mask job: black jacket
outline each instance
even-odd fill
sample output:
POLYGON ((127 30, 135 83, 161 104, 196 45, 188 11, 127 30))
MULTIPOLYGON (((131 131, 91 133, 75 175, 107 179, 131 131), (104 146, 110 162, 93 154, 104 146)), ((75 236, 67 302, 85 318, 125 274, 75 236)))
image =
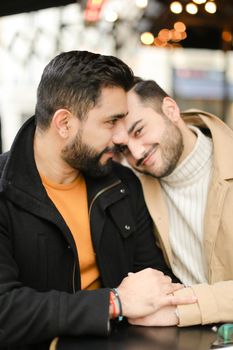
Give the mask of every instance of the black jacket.
POLYGON ((98 179, 86 178, 92 239, 101 276, 102 288, 94 291, 80 291, 80 275, 77 250, 71 232, 45 191, 36 167, 33 151, 33 141, 35 126, 33 117, 26 122, 17 135, 10 151, 0 156, 0 169, 1 173, 0 188, 0 345, 9 349, 27 349, 26 344, 34 344, 31 349, 42 349, 42 345, 58 335, 79 335, 86 334, 107 335, 108 331, 109 287, 116 287, 129 271, 137 271, 149 266, 165 270, 166 267, 160 251, 155 247, 151 221, 144 202, 140 183, 131 170, 115 163, 112 174, 98 179))

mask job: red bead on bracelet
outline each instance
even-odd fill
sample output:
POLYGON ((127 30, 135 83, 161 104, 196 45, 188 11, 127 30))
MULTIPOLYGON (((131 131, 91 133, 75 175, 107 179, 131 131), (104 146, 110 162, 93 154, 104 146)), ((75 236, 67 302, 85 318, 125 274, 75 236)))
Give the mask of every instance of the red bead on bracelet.
POLYGON ((115 301, 115 295, 113 291, 110 291, 110 305, 112 305, 113 311, 113 319, 116 319, 117 317, 117 313, 115 301))

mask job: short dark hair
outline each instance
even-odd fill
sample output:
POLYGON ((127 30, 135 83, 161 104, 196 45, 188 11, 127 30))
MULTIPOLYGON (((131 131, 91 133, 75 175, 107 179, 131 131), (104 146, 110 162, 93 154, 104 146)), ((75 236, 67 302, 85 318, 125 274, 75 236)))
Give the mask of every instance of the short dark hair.
POLYGON ((169 96, 155 81, 151 80, 143 80, 142 78, 135 76, 134 79, 134 85, 132 89, 138 96, 141 102, 144 104, 152 106, 158 113, 162 113, 162 104, 165 97, 169 97, 169 96))
POLYGON ((56 110, 63 108, 67 108, 80 119, 84 119, 88 111, 95 106, 101 93, 102 87, 122 87, 126 92, 133 86, 133 72, 125 63, 116 57, 98 54, 86 51, 70 51, 61 53, 51 60, 45 68, 42 75, 37 91, 36 120, 37 125, 42 129, 47 129, 51 123, 52 117, 56 110))

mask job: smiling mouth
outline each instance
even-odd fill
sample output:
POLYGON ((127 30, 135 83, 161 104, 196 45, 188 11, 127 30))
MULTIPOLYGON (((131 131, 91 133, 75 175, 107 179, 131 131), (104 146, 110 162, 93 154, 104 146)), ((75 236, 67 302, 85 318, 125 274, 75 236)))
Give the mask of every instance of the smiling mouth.
POLYGON ((146 163, 149 163, 152 156, 153 156, 157 149, 157 146, 154 146, 153 148, 149 153, 143 160, 141 164, 144 166, 149 164, 146 163))

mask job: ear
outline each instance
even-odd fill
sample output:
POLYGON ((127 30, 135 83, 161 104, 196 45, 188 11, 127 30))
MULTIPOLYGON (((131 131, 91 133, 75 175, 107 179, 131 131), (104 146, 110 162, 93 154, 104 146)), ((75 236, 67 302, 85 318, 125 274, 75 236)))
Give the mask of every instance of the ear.
POLYGON ((59 109, 53 114, 52 124, 58 134, 64 139, 68 138, 70 133, 71 125, 71 120, 73 116, 70 111, 69 111, 66 109, 59 109))
POLYGON ((173 99, 169 97, 165 97, 163 100, 162 106, 162 110, 165 115, 174 123, 177 123, 180 119, 180 112, 179 108, 177 104, 173 99))

